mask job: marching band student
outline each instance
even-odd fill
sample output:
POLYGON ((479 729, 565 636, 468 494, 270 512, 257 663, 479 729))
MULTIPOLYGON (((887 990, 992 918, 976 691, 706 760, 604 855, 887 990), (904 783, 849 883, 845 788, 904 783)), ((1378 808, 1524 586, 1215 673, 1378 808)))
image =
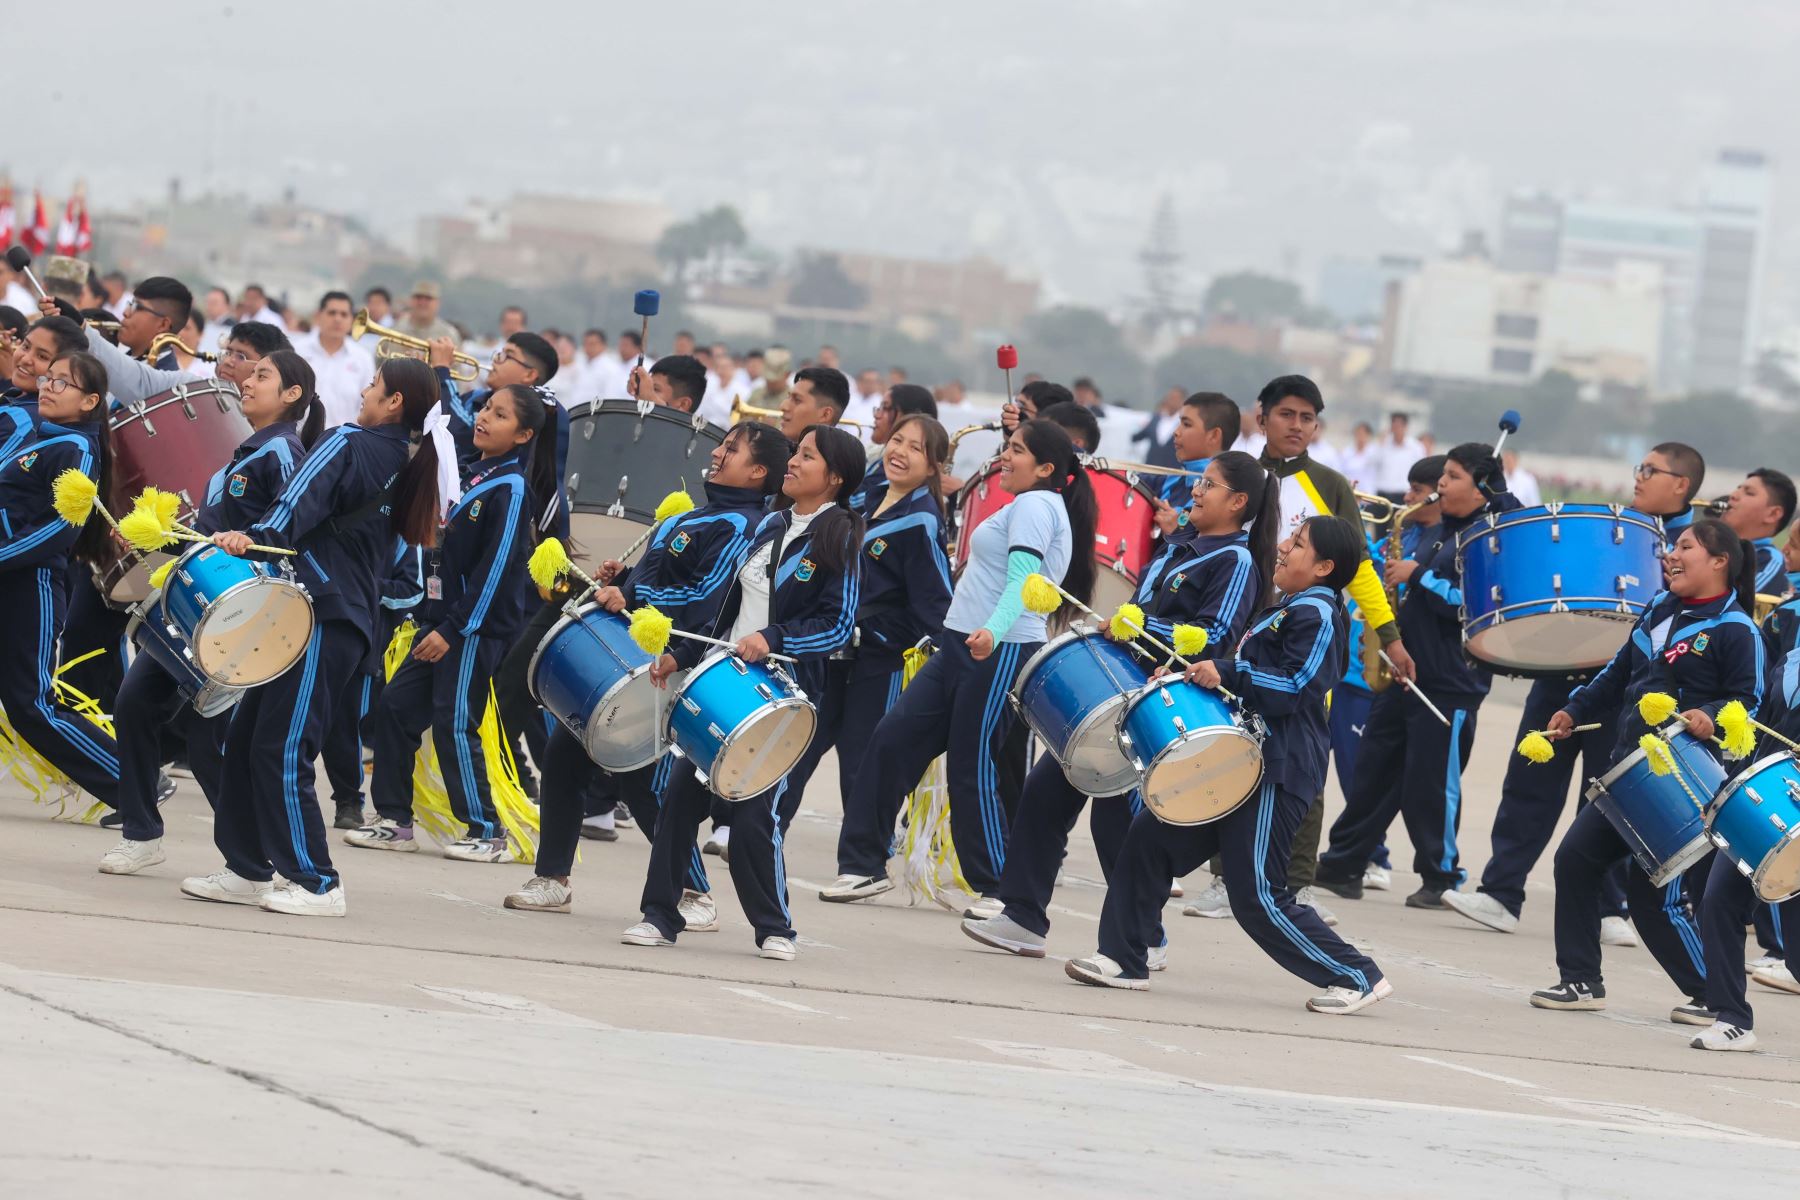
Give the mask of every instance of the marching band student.
MULTIPOLYGON (((152 654, 135 654, 120 686, 114 714, 120 761, 119 810, 124 840, 100 858, 99 871, 106 874, 129 875, 165 861, 161 840, 163 829, 157 798, 162 728, 172 726, 185 740, 188 764, 211 807, 219 807, 224 739, 231 720, 229 711, 205 719, 195 712, 179 681, 152 654)), ((308 363, 293 351, 278 351, 258 363, 240 390, 241 410, 254 431, 210 481, 193 527, 206 534, 249 526, 273 505, 304 453, 323 432, 323 409, 314 390, 314 375, 308 363)))
MULTIPOLYGON (((1788 740, 1800 740, 1800 595, 1775 610, 1764 622, 1765 662, 1770 663, 1761 720, 1788 740)), ((1800 993, 1800 984, 1787 960, 1785 933, 1788 929, 1800 930, 1800 896, 1777 903, 1755 905, 1756 932, 1765 952, 1745 965, 1751 980, 1763 986, 1788 993, 1800 993)), ((1777 738, 1766 737, 1758 753, 1786 748, 1777 738)), ((1712 876, 1729 873, 1723 869, 1708 873, 1707 901, 1711 901, 1712 876)), ((1800 550, 1800 537, 1791 534, 1787 546, 1789 552, 1800 550)), ((1711 962, 1709 958, 1709 1001, 1722 999, 1710 991, 1711 962)), ((1728 1005, 1720 1014, 1739 1012, 1728 1005)), ((1702 909, 1703 921, 1711 910, 1702 909)), ((1749 1015, 1746 1007, 1740 1015, 1749 1015)))
POLYGON ((132 298, 125 306, 118 333, 119 346, 134 358, 160 370, 178 370, 182 368, 172 346, 165 349, 157 361, 149 362, 146 354, 157 336, 170 333, 182 335, 192 309, 192 293, 180 280, 159 276, 145 279, 134 288, 132 298))
POLYGON ((1788 589, 1784 556, 1773 540, 1795 516, 1796 486, 1787 474, 1768 468, 1752 470, 1731 494, 1721 518, 1739 535, 1755 547, 1756 593, 1778 596, 1785 595, 1788 589))
POLYGON ((236 783, 223 791, 215 814, 214 841, 227 861, 224 870, 183 880, 182 892, 199 900, 258 905, 268 911, 293 915, 342 916, 347 912, 341 878, 332 866, 322 816, 314 794, 315 761, 335 704, 347 695, 346 684, 365 657, 377 622, 380 580, 388 569, 395 535, 421 547, 433 543, 438 521, 436 448, 430 438, 414 443, 439 397, 431 369, 417 359, 395 358, 380 363, 357 421, 336 427, 312 448, 267 514, 245 531, 217 532, 212 540, 231 554, 247 556, 253 543, 293 548, 295 572, 312 597, 314 625, 303 657, 288 672, 246 693, 235 711, 225 746, 225 770, 236 783), (271 881, 277 871, 287 883, 278 890, 271 881))
POLYGON ((78 322, 58 315, 41 317, 31 325, 24 336, 13 345, 10 385, 0 401, 0 452, 9 458, 37 436, 40 378, 47 378, 52 364, 58 359, 82 351, 87 341, 78 322))
POLYGON ((516 584, 534 544, 532 516, 555 498, 554 448, 544 443, 552 417, 536 388, 511 383, 493 391, 475 415, 472 443, 480 457, 468 472, 461 497, 449 511, 426 580, 426 600, 435 601, 435 627, 416 636, 409 657, 387 681, 373 715, 370 734, 375 759, 370 791, 378 820, 344 835, 346 845, 407 851, 416 848, 412 826, 414 761, 421 735, 429 728, 437 750, 452 813, 466 825, 466 835, 443 850, 448 859, 489 863, 513 861, 513 850, 494 803, 479 732, 494 674, 525 622, 523 596, 516 584))
MULTIPOLYGON (((1132 601, 1143 609, 1147 632, 1169 646, 1177 623, 1205 629, 1207 643, 1196 659, 1231 656, 1251 614, 1267 606, 1279 519, 1279 485, 1250 455, 1230 450, 1211 459, 1193 490, 1186 514, 1193 538, 1167 542, 1146 570, 1132 601)), ((1045 753, 1030 770, 1013 822, 998 893, 1004 912, 988 919, 964 918, 961 929, 975 941, 1029 957, 1043 957, 1049 925, 1047 909, 1072 828, 1088 798, 1068 781, 1054 755, 1045 753)), ((1102 869, 1108 879, 1131 821, 1142 804, 1135 791, 1094 799, 1089 821, 1102 869)), ((1162 969, 1167 949, 1156 945, 1150 949, 1151 970, 1162 969)), ((1146 658, 1158 662, 1163 653, 1138 642, 1146 658)))
MULTIPOLYGON (((820 705, 820 730, 808 752, 809 759, 835 743, 839 757, 839 792, 845 803, 856 793, 858 773, 884 715, 904 692, 904 653, 923 639, 944 642, 943 622, 952 593, 949 564, 943 548, 941 474, 949 455, 949 437, 942 425, 928 415, 902 417, 888 438, 881 461, 885 474, 882 488, 859 493, 871 504, 863 542, 861 595, 853 644, 826 665, 826 690, 820 705)), ((823 901, 846 901, 878 894, 891 886, 885 875, 875 878, 841 877, 818 893, 823 901)), ((904 383, 889 390, 894 399, 905 389, 924 390, 904 383)))
POLYGON ((806 430, 816 425, 836 426, 849 402, 849 381, 842 372, 830 367, 806 367, 797 372, 781 406, 780 426, 783 433, 797 445, 806 430))
MULTIPOLYGON (((713 453, 704 486, 706 503, 659 524, 638 564, 628 568, 613 560, 602 564, 601 577, 606 583, 594 600, 613 613, 652 604, 678 627, 692 632, 712 628, 767 513, 769 500, 781 489, 792 446, 774 426, 748 421, 733 426, 713 453)), ((583 823, 584 798, 594 782, 605 774, 587 755, 579 739, 558 722, 549 737, 540 802, 540 836, 536 876, 504 900, 505 907, 525 911, 568 912, 571 902, 570 876, 583 823)), ((654 838, 661 796, 676 760, 668 753, 655 764, 613 777, 618 795, 647 838, 654 838)), ((688 932, 712 931, 718 925, 701 854, 690 849, 686 889, 678 906, 688 932)), ((699 363, 686 356, 670 356, 656 363, 653 373, 668 364, 699 363)), ((683 400, 698 400, 700 382, 685 380, 683 400)))
MULTIPOLYGON (((458 457, 464 468, 481 456, 473 441, 475 415, 490 396, 509 385, 523 385, 538 389, 546 404, 555 402, 546 385, 561 366, 557 351, 546 339, 528 330, 513 333, 494 355, 486 376, 486 386, 464 395, 450 373, 456 349, 455 341, 448 337, 434 339, 428 358, 437 378, 443 411, 450 417, 449 428, 457 445, 458 457)), ((557 478, 565 478, 568 413, 558 405, 557 478)))
MULTIPOLYGON (((852 500, 852 510, 864 516, 869 511, 871 494, 888 492, 889 480, 886 472, 887 444, 899 422, 907 416, 920 415, 936 420, 938 416, 937 404, 930 391, 922 386, 902 383, 891 386, 875 410, 870 437, 869 463, 863 480, 852 500)), ((941 479, 937 491, 942 496, 941 479)))
POLYGON ((1178 414, 1173 436, 1173 447, 1183 473, 1164 476, 1156 507, 1158 525, 1166 537, 1179 528, 1190 498, 1212 459, 1233 446, 1240 432, 1241 412, 1236 402, 1221 393, 1197 392, 1186 397, 1178 414))
MULTIPOLYGON (((814 425, 805 430, 783 476, 781 507, 764 518, 710 633, 725 632, 739 658, 754 663, 779 653, 799 660, 791 666, 796 684, 810 696, 822 692, 825 661, 851 641, 858 601, 862 523, 848 508, 848 499, 860 482, 865 459, 860 439, 828 425, 814 425)), ((788 906, 783 832, 801 801, 800 789, 786 775, 772 789, 735 804, 729 862, 734 886, 763 958, 790 961, 796 956, 796 935, 788 906)), ((714 799, 689 760, 674 766, 657 823, 642 902, 644 920, 623 931, 622 942, 640 946, 672 945, 686 924, 680 906, 695 836, 714 799)), ((710 649, 690 639, 681 639, 658 660, 652 676, 663 684, 674 670, 696 666, 710 649)))
POLYGON ((1397 685, 1373 701, 1344 810, 1332 826, 1329 847, 1318 863, 1317 884, 1345 898, 1361 898, 1364 871, 1398 809, 1406 824, 1423 884, 1405 901, 1408 908, 1443 908, 1442 894, 1460 883, 1457 842, 1461 803, 1461 777, 1473 748, 1477 711, 1491 686, 1491 672, 1469 660, 1463 651, 1457 536, 1484 513, 1518 507, 1505 488, 1499 460, 1485 443, 1464 443, 1450 450, 1438 490, 1442 521, 1426 534, 1414 560, 1401 559, 1385 569, 1390 584, 1410 583, 1400 605, 1400 627, 1417 665, 1417 687, 1449 716, 1448 729, 1421 699, 1397 685))
MULTIPOLYGON (((1734 699, 1756 712, 1764 676, 1764 646, 1745 605, 1753 604, 1755 559, 1748 544, 1719 519, 1701 519, 1682 532, 1665 562, 1666 586, 1636 622, 1632 634, 1604 669, 1545 724, 1552 742, 1567 736, 1573 727, 1620 712, 1618 735, 1609 768, 1638 749, 1640 737, 1651 730, 1638 711, 1638 701, 1649 692, 1668 693, 1678 702, 1680 718, 1696 738, 1711 738, 1720 709, 1734 699)), ((1593 1010, 1606 1008, 1599 939, 1598 898, 1601 877, 1615 863, 1626 859, 1626 895, 1638 931, 1656 961, 1691 1001, 1671 1010, 1673 1023, 1711 1026, 1717 1014, 1706 1004, 1706 972, 1682 877, 1656 889, 1605 815, 1591 803, 1579 810, 1555 854, 1555 937, 1559 984, 1531 994, 1531 1005, 1547 1009, 1593 1010)), ((1734 1039, 1721 1029, 1712 1039, 1727 1048, 1734 1039)), ((1735 973, 1743 973, 1741 923, 1735 973)))
POLYGON ((356 830, 365 826, 363 790, 367 774, 364 761, 365 727, 386 684, 386 651, 402 623, 419 611, 425 600, 426 576, 423 550, 395 537, 392 560, 380 586, 380 613, 368 654, 363 663, 360 682, 353 675, 348 696, 334 710, 333 721, 326 734, 319 757, 331 789, 335 829, 356 830))
MULTIPOLYGON (((1608 712, 1595 722, 1601 727, 1552 743, 1554 756, 1548 763, 1534 763, 1520 755, 1510 755, 1491 832, 1491 854, 1477 892, 1444 892, 1444 903, 1465 917, 1503 933, 1515 932, 1526 896, 1526 879, 1549 843, 1569 793, 1571 779, 1592 780, 1605 775, 1617 736, 1617 712, 1608 712)), ((1665 442, 1653 447, 1634 470, 1633 510, 1661 519, 1669 546, 1692 522, 1694 510, 1689 502, 1698 493, 1705 476, 1705 462, 1699 451, 1679 442, 1665 442)), ((1566 706, 1574 689, 1592 680, 1592 671, 1533 680, 1513 743, 1532 731, 1542 730, 1552 714, 1566 706)), ((1622 866, 1606 873, 1601 892, 1601 944, 1636 947, 1638 940, 1627 921, 1622 866)), ((1577 789, 1577 806, 1585 806, 1585 784, 1577 789)))
POLYGON ((1004 909, 997 894, 1005 859, 1007 816, 995 763, 1015 718, 1006 699, 1019 669, 1046 641, 1046 619, 1023 608, 1022 589, 1027 576, 1040 572, 1085 603, 1091 594, 1095 568, 1092 554, 1096 508, 1093 490, 1067 431, 1042 417, 1014 428, 1001 453, 999 483, 1017 499, 975 527, 970 554, 944 619, 945 641, 882 719, 864 755, 853 795, 845 797, 844 827, 840 836, 837 890, 849 890, 857 879, 872 882, 884 874, 899 807, 934 757, 946 753, 950 817, 962 875, 981 899, 967 913, 986 918, 1004 909))
POLYGON ((1311 907, 1298 903, 1286 884, 1291 840, 1323 786, 1328 752, 1325 697, 1333 682, 1341 678, 1347 651, 1348 620, 1339 597, 1366 552, 1360 529, 1337 517, 1309 517, 1280 547, 1272 580, 1285 599, 1253 624, 1235 655, 1196 662, 1186 673, 1190 683, 1230 689, 1269 724, 1262 779, 1255 795, 1221 819, 1200 826, 1167 826, 1146 810, 1136 815, 1114 868, 1101 918, 1099 952, 1066 964, 1066 974, 1081 983, 1132 990, 1147 990, 1146 931, 1154 929, 1167 896, 1167 880, 1193 870, 1217 851, 1221 856, 1225 882, 1238 923, 1277 964, 1325 991, 1307 1002, 1308 1010, 1331 1015, 1352 1014, 1389 996, 1393 989, 1376 964, 1333 933, 1311 907))
MULTIPOLYGON (((81 788, 109 807, 116 807, 119 767, 115 739, 59 701, 54 686, 58 642, 66 613, 70 557, 89 563, 105 549, 111 534, 98 510, 78 529, 61 516, 54 503, 53 484, 65 470, 79 471, 106 497, 112 480, 105 369, 94 357, 80 351, 59 353, 38 380, 35 437, 0 468, 0 608, 15 625, 13 635, 0 640, 0 704, 18 735, 81 788)), ((61 344, 67 341, 74 323, 51 317, 36 323, 28 339, 48 331, 61 344)))

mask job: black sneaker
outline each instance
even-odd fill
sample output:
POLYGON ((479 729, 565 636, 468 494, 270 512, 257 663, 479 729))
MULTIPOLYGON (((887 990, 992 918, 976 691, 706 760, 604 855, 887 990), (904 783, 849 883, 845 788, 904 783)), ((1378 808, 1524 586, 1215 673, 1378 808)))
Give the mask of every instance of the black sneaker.
POLYGON ((1314 881, 1314 886, 1329 891, 1335 895, 1345 899, 1358 900, 1362 899, 1364 894, 1364 884, 1360 874, 1354 878, 1347 880, 1330 879, 1323 874, 1317 874, 1314 881))
POLYGON ((109 811, 100 817, 98 824, 102 829, 114 830, 122 828, 123 822, 122 814, 115 809, 109 811))
POLYGON ((357 829, 364 825, 363 807, 360 800, 337 802, 333 827, 342 830, 357 829))
POLYGON ((1425 885, 1407 897, 1404 903, 1409 908, 1442 910, 1448 907, 1442 898, 1446 889, 1425 885))
POLYGON ((1554 987, 1533 992, 1530 998, 1531 1006, 1546 1009, 1578 1011, 1591 1010, 1602 1010, 1606 1009, 1605 990, 1602 983, 1561 982, 1554 987))
POLYGON ((156 803, 159 807, 166 803, 176 793, 176 784, 167 773, 159 771, 157 782, 156 797, 156 803))
POLYGON ((606 842, 614 842, 619 838, 616 828, 592 824, 584 820, 580 828, 579 836, 584 839, 606 842))
POLYGON ((1674 1023, 1697 1026, 1711 1026, 1717 1021, 1717 1014, 1700 1002, 1696 1001, 1677 1006, 1671 1010, 1670 1020, 1674 1023))

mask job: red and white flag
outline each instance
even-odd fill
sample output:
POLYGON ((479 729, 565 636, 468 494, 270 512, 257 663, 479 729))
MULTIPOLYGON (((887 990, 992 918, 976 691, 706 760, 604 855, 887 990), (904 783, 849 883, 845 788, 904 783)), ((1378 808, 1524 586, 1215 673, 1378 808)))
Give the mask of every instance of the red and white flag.
POLYGON ((35 204, 34 218, 31 225, 20 232, 19 242, 34 255, 43 253, 50 241, 51 232, 44 202, 41 192, 34 192, 35 204))
POLYGON ((14 240, 16 217, 11 183, 0 184, 0 247, 10 246, 14 240))
POLYGON ((75 255, 83 256, 91 252, 93 245, 93 237, 87 203, 84 194, 81 198, 79 220, 75 242, 75 255))
POLYGON ((72 256, 76 253, 77 233, 77 198, 72 195, 67 201, 64 214, 57 230, 55 248, 58 255, 72 256))

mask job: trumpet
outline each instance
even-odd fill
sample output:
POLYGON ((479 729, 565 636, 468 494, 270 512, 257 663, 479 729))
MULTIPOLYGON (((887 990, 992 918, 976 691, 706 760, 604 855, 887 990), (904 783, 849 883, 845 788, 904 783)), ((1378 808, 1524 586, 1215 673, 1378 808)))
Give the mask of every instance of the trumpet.
POLYGON ((171 332, 156 335, 146 352, 145 361, 152 364, 159 358, 163 351, 172 347, 180 354, 211 363, 217 362, 218 356, 214 353, 198 351, 187 345, 177 334, 171 332))
MULTIPOLYGON (((349 337, 357 342, 366 334, 373 333, 379 338, 373 355, 379 360, 400 357, 427 359, 430 345, 428 340, 376 323, 370 319, 368 310, 364 308, 357 311, 353 318, 349 337)), ((450 368, 451 377, 460 382, 473 382, 479 377, 481 365, 476 358, 460 351, 453 353, 453 364, 450 368), (459 365, 466 369, 459 371, 459 365)))
MULTIPOLYGON (((728 424, 735 425, 746 419, 755 420, 764 420, 779 427, 783 414, 781 408, 768 408, 747 404, 740 394, 734 397, 728 424)), ((849 418, 839 417, 835 424, 839 427, 853 427, 859 435, 866 429, 863 423, 849 418)))
POLYGON ((1730 494, 1710 500, 1702 500, 1698 499, 1690 501, 1690 508, 1695 511, 1696 517, 1706 517, 1721 518, 1730 505, 1730 494))

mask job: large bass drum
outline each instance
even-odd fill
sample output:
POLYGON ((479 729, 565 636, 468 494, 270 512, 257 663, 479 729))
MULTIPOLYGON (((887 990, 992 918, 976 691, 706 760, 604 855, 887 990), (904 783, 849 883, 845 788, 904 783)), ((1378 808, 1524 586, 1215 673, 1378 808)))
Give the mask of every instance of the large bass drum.
POLYGON ((601 560, 619 558, 655 521, 655 509, 670 492, 686 489, 698 504, 703 504, 702 486, 713 449, 722 443, 726 431, 707 423, 702 417, 646 402, 610 398, 578 405, 571 409, 566 489, 571 509, 571 558, 591 571, 601 560))

